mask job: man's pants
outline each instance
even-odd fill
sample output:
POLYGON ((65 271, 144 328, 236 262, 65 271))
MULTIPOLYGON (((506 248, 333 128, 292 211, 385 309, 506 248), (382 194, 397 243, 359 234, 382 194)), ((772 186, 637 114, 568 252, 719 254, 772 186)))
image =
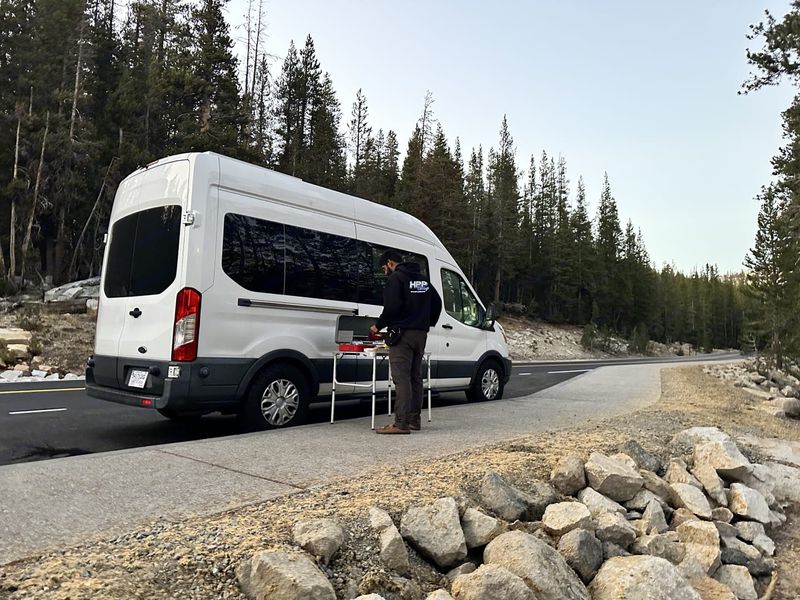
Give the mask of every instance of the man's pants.
POLYGON ((389 356, 392 372, 392 377, 396 390, 395 413, 395 425, 405 429, 412 423, 419 423, 423 401, 423 388, 422 363, 428 332, 419 330, 403 330, 400 341, 395 345, 389 347, 389 356))

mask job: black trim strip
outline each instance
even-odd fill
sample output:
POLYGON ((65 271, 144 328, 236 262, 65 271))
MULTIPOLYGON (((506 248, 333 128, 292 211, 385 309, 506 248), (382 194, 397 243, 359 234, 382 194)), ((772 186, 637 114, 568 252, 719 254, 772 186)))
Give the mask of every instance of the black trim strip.
POLYGON ((237 302, 238 306, 246 307, 269 308, 299 311, 309 311, 335 314, 352 315, 358 315, 358 309, 349 309, 301 304, 274 302, 246 299, 248 298, 239 298, 237 302))

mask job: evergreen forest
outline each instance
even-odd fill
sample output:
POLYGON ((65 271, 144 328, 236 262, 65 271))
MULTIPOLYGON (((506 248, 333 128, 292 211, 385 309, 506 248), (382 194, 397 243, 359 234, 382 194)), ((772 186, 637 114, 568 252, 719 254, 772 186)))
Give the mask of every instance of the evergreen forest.
MULTIPOLYGON (((409 140, 401 149, 396 129, 371 121, 366 90, 341 100, 310 35, 285 49, 268 48, 265 30, 269 18, 264 0, 249 0, 243 55, 237 58, 224 0, 65 0, 0 0, 0 292, 9 293, 41 280, 57 284, 99 274, 110 208, 118 182, 134 170, 163 156, 190 151, 214 151, 409 212, 424 221, 449 248, 485 302, 496 302, 503 310, 600 331, 618 332, 645 348, 647 340, 687 342, 704 349, 745 346, 786 356, 798 348, 800 321, 795 313, 800 285, 796 276, 800 181, 800 96, 784 115, 787 143, 774 160, 778 183, 764 187, 758 237, 747 259, 746 273, 722 274, 711 264, 689 273, 651 263, 641 231, 620 216, 609 175, 591 191, 579 174, 569 172, 567 158, 546 152, 526 158, 517 156, 511 124, 504 115, 475 115, 498 120, 498 136, 484 146, 462 149, 456 132, 446 132, 435 112, 434 94, 420 90, 419 120, 403 134, 409 140)), ((800 74, 800 1, 783 22, 769 21, 753 27, 752 37, 765 39, 764 51, 748 54, 755 75, 744 85, 748 91, 786 79, 797 85, 800 74)))

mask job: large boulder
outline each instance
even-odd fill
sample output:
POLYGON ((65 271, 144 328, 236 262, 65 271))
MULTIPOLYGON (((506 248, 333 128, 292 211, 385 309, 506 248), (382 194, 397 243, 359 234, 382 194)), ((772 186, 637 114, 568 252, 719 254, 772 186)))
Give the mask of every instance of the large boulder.
POLYGON ((336 594, 331 584, 314 562, 304 554, 278 551, 262 551, 241 563, 236 569, 236 574, 240 587, 246 596, 252 600, 271 600, 277 598, 284 600, 336 600, 336 594))
POLYGON ((571 454, 561 459, 553 469, 550 476, 550 482, 558 491, 567 496, 571 496, 575 494, 586 486, 586 479, 583 460, 577 455, 571 454))
POLYGON ((589 594, 585 586, 560 554, 544 542, 522 531, 511 531, 496 538, 484 549, 484 563, 502 566, 524 580, 534 593, 537 600, 589 600, 589 594))
POLYGON ((542 526, 549 534, 559 537, 574 529, 588 529, 593 528, 592 516, 588 508, 583 504, 579 502, 562 502, 548 505, 542 518, 542 526))
POLYGON ((672 483, 673 497, 673 502, 676 507, 688 509, 694 514, 703 519, 711 519, 711 507, 704 493, 694 486, 683 483, 672 483))
POLYGON ((453 581, 451 592, 455 600, 495 600, 501 598, 505 600, 536 600, 534 593, 521 578, 500 565, 482 565, 472 573, 458 576, 453 581))
POLYGON ((323 563, 327 565, 346 539, 346 534, 341 525, 330 519, 314 519, 306 521, 298 522, 293 529, 293 535, 295 543, 311 554, 319 558, 323 563))
POLYGON ((410 565, 409 562, 408 550, 397 528, 393 525, 383 529, 379 535, 379 539, 380 557, 383 563, 390 569, 402 574, 407 573, 410 565))
POLYGON ((578 493, 577 499, 587 507, 593 516, 607 512, 616 512, 622 514, 626 514, 626 509, 622 505, 599 493, 589 486, 578 493))
POLYGON ((666 470, 665 479, 669 484, 688 484, 702 491, 703 487, 702 484, 692 475, 689 472, 686 465, 683 460, 672 458, 669 463, 666 470))
POLYGON ((650 555, 665 559, 676 565, 680 564, 684 559, 686 555, 686 549, 684 544, 680 540, 675 532, 669 532, 665 534, 651 534, 640 536, 632 546, 633 554, 650 555))
POLYGON ((707 463, 700 462, 695 464, 692 473, 697 480, 702 484, 705 491, 717 504, 723 507, 727 507, 727 497, 724 483, 713 466, 707 463))
POLYGON ((758 600, 758 596, 755 590, 753 579, 745 566, 729 565, 723 565, 714 573, 713 577, 730 588, 738 600, 758 600))
POLYGON ((497 473, 489 472, 483 478, 479 492, 480 499, 483 506, 505 520, 510 521, 520 520, 535 521, 540 519, 548 505, 559 500, 559 495, 551 485, 543 482, 535 482, 530 493, 524 492, 506 483, 497 473))
POLYGON ((685 555, 679 566, 683 574, 690 579, 712 574, 721 565, 720 537, 716 526, 712 523, 704 521, 688 521, 677 528, 678 537, 685 547, 685 555))
POLYGON ((600 493, 615 501, 623 501, 630 500, 643 487, 644 479, 637 471, 626 464, 600 453, 593 452, 584 467, 590 486, 600 493))
POLYGON ((595 516, 595 533, 598 539, 604 542, 611 542, 623 548, 627 548, 636 539, 637 535, 635 528, 628 522, 626 518, 619 513, 604 512, 595 516))
POLYGON ((565 559, 567 563, 579 576, 584 583, 588 584, 593 578, 603 561, 603 544, 591 532, 581 529, 574 529, 561 537, 558 546, 558 551, 565 559))
POLYGON ((592 582, 590 589, 592 600, 701 600, 700 596, 689 584, 677 568, 665 559, 651 556, 613 557, 603 565, 592 582))
POLYGON ((665 533, 669 528, 667 524, 663 509, 657 499, 653 499, 649 503, 641 517, 642 529, 645 533, 651 533, 654 531, 658 533, 665 533))
POLYGON ((429 558, 440 567, 451 567, 467 557, 467 548, 460 522, 458 507, 453 498, 441 498, 429 506, 409 508, 402 517, 400 531, 403 537, 414 545, 421 553, 429 558))
POLYGON ((739 450, 734 441, 712 441, 696 445, 694 452, 694 464, 707 464, 715 469, 719 475, 729 480, 739 481, 751 473, 753 469, 753 465, 739 450))
POLYGON ((756 521, 763 524, 770 524, 770 509, 763 495, 757 491, 737 482, 731 485, 729 493, 729 508, 736 515, 744 519, 756 521))
POLYGON ((472 549, 484 546, 505 531, 505 526, 502 521, 481 512, 473 508, 468 508, 461 519, 462 529, 468 549, 472 549))
POLYGON ((657 457, 647 452, 635 439, 626 441, 621 450, 632 458, 637 464, 639 468, 652 472, 658 472, 662 467, 661 461, 657 457))
POLYGON ((708 576, 697 578, 691 581, 692 586, 700 595, 703 600, 737 600, 736 596, 732 592, 729 587, 714 579, 708 576))
POLYGON ((659 477, 655 473, 642 469, 639 471, 644 480, 644 488, 659 497, 663 502, 668 503, 671 499, 671 489, 670 484, 659 477))
POLYGON ((710 441, 726 442, 731 440, 729 435, 715 427, 694 427, 682 431, 675 435, 669 445, 687 448, 692 448, 698 444, 710 441))

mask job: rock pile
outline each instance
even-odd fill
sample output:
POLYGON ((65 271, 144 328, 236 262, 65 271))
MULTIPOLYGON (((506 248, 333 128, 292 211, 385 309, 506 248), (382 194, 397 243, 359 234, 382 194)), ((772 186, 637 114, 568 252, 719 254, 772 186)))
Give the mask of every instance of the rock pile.
POLYGON ((100 276, 87 279, 68 283, 59 287, 53 288, 45 292, 44 297, 45 302, 64 302, 77 299, 96 299, 99 297, 100 281, 100 276))
POLYGON ((768 368, 762 363, 753 361, 710 366, 704 368, 704 372, 740 388, 751 396, 754 401, 760 402, 761 407, 780 418, 800 418, 800 371, 791 364, 786 371, 768 368))
POLYGON ((56 367, 42 363, 40 357, 31 355, 30 346, 32 342, 32 334, 25 330, 17 328, 0 328, 0 384, 13 382, 17 383, 26 382, 32 382, 57 379, 76 380, 82 378, 72 373, 63 373, 56 367))
MULTIPOLYGON (((676 435, 669 447, 672 457, 665 465, 631 440, 615 455, 566 456, 553 468, 549 482, 531 482, 523 490, 512 486, 496 473, 488 472, 470 498, 442 498, 428 505, 408 507, 396 523, 387 512, 372 506, 368 518, 380 559, 392 575, 384 577, 365 577, 338 596, 362 600, 497 600, 562 599, 571 600, 652 599, 675 600, 726 599, 756 600, 767 587, 775 569, 775 545, 767 531, 785 522, 783 503, 788 499, 775 479, 786 475, 748 461, 731 438, 717 428, 693 428, 676 435), (433 569, 442 584, 427 595, 412 577, 415 569, 433 569)), ((294 529, 295 544, 303 549, 261 551, 239 565, 236 571, 240 586, 248 598, 317 599, 336 600, 337 594, 326 572, 332 575, 327 565, 347 540, 348 533, 332 519, 299 522, 294 529)), ((800 469, 794 468, 793 477, 800 478, 800 469)))

